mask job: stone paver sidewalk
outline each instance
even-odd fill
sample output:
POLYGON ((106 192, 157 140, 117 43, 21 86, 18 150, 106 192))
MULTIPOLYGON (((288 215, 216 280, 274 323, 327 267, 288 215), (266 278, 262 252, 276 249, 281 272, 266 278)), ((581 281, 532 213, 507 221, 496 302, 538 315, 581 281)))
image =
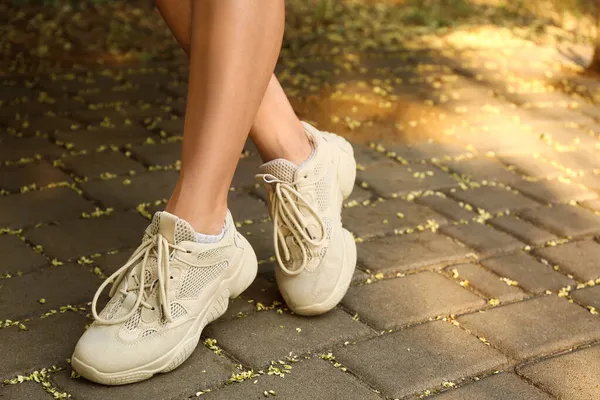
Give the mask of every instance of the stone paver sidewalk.
POLYGON ((135 385, 109 388, 90 383, 72 373, 68 362, 75 342, 90 322, 89 301, 99 284, 128 258, 152 212, 162 207, 177 178, 184 107, 186 65, 182 62, 131 68, 111 68, 27 77, 18 76, 0 81, 0 321, 0 399, 64 398, 85 399, 182 399, 197 396, 208 399, 410 399, 428 396, 441 399, 600 399, 600 285, 600 197, 600 81, 560 72, 573 65, 549 49, 532 46, 507 50, 466 49, 450 59, 434 49, 365 54, 347 69, 348 55, 296 59, 301 73, 281 77, 298 105, 317 87, 332 91, 327 100, 352 103, 347 116, 330 109, 321 120, 300 109, 301 116, 352 138, 359 165, 357 186, 344 211, 344 221, 358 241, 359 263, 352 286, 341 305, 329 314, 311 319, 293 315, 283 304, 273 280, 272 231, 261 193, 252 176, 260 160, 250 143, 242 156, 229 202, 240 229, 254 245, 260 261, 259 277, 246 293, 232 302, 227 314, 205 329, 204 342, 178 370, 135 385), (402 120, 407 96, 430 117, 402 120), (375 108, 387 113, 383 121, 365 111, 375 108), (366 145, 357 132, 379 140, 366 145))

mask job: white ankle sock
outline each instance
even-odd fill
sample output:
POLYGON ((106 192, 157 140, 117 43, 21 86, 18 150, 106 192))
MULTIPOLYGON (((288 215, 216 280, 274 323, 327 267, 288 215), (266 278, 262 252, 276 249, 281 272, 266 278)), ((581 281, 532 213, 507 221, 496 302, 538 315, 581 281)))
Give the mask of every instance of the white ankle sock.
POLYGON ((224 227, 220 234, 216 235, 209 235, 196 232, 196 241, 199 243, 215 243, 220 241, 224 236, 225 232, 225 228, 224 227))

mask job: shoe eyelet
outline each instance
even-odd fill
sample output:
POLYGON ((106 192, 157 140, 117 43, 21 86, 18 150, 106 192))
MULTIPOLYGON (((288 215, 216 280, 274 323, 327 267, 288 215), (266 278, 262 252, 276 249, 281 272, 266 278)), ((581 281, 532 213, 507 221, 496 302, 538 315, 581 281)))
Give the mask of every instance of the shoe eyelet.
POLYGON ((172 276, 170 276, 171 281, 173 279, 175 278, 172 276))
POLYGON ((154 311, 157 309, 154 307, 152 307, 151 310, 154 311))

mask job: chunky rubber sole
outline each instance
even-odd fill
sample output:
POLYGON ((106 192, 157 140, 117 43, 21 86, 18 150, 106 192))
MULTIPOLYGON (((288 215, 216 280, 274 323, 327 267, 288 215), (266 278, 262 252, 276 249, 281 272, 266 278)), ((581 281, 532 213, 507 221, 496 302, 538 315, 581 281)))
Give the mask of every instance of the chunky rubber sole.
POLYGON ((223 280, 215 294, 203 312, 199 314, 187 333, 175 347, 159 358, 145 365, 128 370, 112 373, 106 373, 99 371, 83 362, 75 357, 70 361, 74 370, 82 376, 89 380, 106 385, 122 385, 146 380, 159 373, 167 373, 177 368, 192 354, 199 342, 204 327, 225 313, 230 299, 237 297, 251 285, 257 275, 257 260, 251 247, 247 244, 246 249, 252 252, 240 264, 232 276, 223 280))
MULTIPOLYGON (((337 306, 342 300, 349 288, 355 269, 357 261, 357 255, 356 244, 354 238, 350 232, 343 228, 344 252, 345 257, 341 264, 346 266, 342 271, 334 289, 327 299, 319 303, 307 305, 299 307, 289 307, 294 313, 305 316, 312 316, 324 314, 337 306)), ((354 187, 356 176, 356 163, 354 158, 352 145, 345 139, 339 136, 335 135, 333 139, 339 141, 340 148, 350 156, 342 160, 338 166, 338 180, 341 192, 342 202, 350 196, 354 187)))

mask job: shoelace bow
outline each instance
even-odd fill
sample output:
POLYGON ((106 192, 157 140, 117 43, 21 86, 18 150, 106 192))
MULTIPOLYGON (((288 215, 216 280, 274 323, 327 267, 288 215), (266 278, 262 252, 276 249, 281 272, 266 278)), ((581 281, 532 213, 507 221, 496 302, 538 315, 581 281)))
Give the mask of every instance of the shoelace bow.
POLYGON ((273 219, 275 255, 280 268, 286 273, 290 275, 296 275, 302 272, 306 267, 308 260, 309 245, 316 247, 322 245, 326 238, 326 231, 324 222, 312 205, 293 187, 303 180, 302 179, 292 182, 283 181, 270 174, 258 174, 257 178, 262 180, 274 188, 271 200, 271 214, 273 219), (286 228, 291 234, 300 248, 302 253, 302 262, 299 268, 294 270, 289 270, 285 265, 280 255, 279 246, 283 249, 285 262, 290 260, 290 251, 283 234, 279 228, 280 224, 286 228), (307 221, 300 211, 297 204, 304 206, 317 221, 321 234, 319 239, 315 239, 310 236, 307 230, 307 221))
POLYGON ((145 240, 135 251, 125 265, 120 268, 104 281, 95 294, 92 303, 92 313, 96 321, 102 324, 113 325, 121 323, 127 320, 142 306, 151 309, 155 308, 146 301, 147 296, 146 289, 149 293, 158 285, 158 301, 162 310, 162 314, 170 323, 172 319, 169 301, 167 295, 169 288, 170 266, 169 249, 186 250, 170 243, 164 236, 158 233, 145 240), (118 318, 110 319, 100 317, 97 312, 97 301, 104 289, 116 278, 109 293, 111 298, 118 292, 126 296, 129 292, 138 291, 135 303, 128 313, 118 318), (150 256, 156 257, 157 279, 147 283, 145 277, 148 261, 150 256), (127 280, 124 286, 120 287, 122 282, 136 266, 141 259, 141 263, 138 274, 134 276, 137 286, 128 287, 127 280))

